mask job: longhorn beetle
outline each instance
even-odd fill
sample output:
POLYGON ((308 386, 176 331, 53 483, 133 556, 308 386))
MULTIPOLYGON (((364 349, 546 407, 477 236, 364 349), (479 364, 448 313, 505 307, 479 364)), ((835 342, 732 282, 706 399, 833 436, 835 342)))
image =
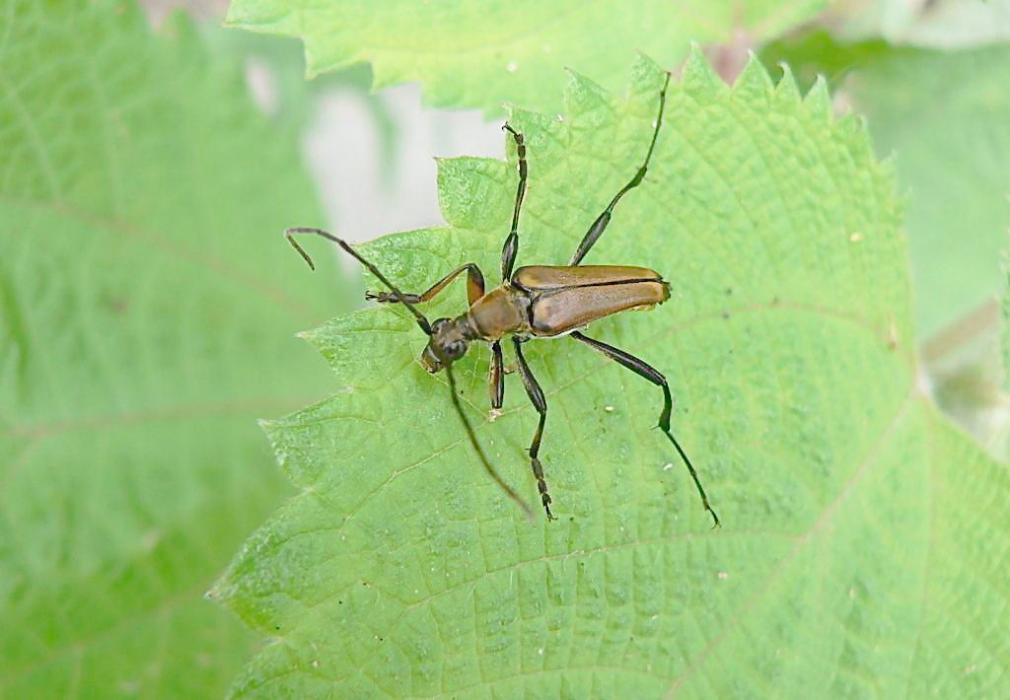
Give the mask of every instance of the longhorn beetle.
POLYGON ((524 136, 506 122, 503 127, 516 143, 519 177, 511 225, 502 250, 500 286, 486 293, 484 277, 477 264, 470 262, 457 267, 421 294, 403 292, 346 242, 318 228, 289 227, 283 234, 314 270, 312 260, 292 236, 299 234, 315 234, 334 242, 371 272, 390 292, 367 292, 365 297, 381 303, 402 303, 429 339, 419 361, 430 374, 445 369, 453 403, 473 447, 486 471, 513 501, 529 513, 529 507, 493 468, 460 404, 451 365, 465 354, 471 341, 490 343, 489 393, 493 412, 502 408, 504 393, 502 339, 511 335, 521 381, 540 418, 528 452, 547 519, 553 519, 550 497, 539 455, 547 414, 547 403, 543 392, 523 354, 523 344, 533 339, 567 336, 597 351, 662 389, 665 401, 657 424, 676 450, 688 470, 703 503, 717 527, 719 522, 691 461, 671 431, 672 396, 667 381, 659 371, 633 355, 580 332, 591 322, 628 309, 651 308, 669 299, 669 286, 659 273, 644 267, 579 264, 605 231, 620 199, 644 180, 660 129, 670 77, 668 73, 659 97, 659 109, 648 151, 640 168, 593 222, 566 266, 526 266, 513 270, 519 243, 518 225, 528 174, 524 136), (430 323, 415 305, 430 301, 463 272, 467 273, 468 310, 454 319, 440 318, 430 323))

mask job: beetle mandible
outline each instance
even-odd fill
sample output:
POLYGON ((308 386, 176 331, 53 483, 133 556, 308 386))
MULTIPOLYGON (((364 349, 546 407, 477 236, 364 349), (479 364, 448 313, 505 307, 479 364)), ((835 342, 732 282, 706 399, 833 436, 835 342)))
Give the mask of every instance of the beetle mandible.
POLYGON ((551 500, 539 454, 547 416, 547 400, 523 353, 523 344, 533 339, 567 336, 594 349, 662 389, 665 401, 657 424, 675 448, 689 472, 703 504, 717 527, 720 523, 689 457, 671 431, 672 398, 667 380, 660 372, 634 355, 581 333, 589 323, 625 310, 653 307, 669 299, 669 285, 658 272, 644 267, 580 264, 607 228, 619 200, 643 181, 660 131, 670 77, 668 72, 659 97, 659 108, 646 158, 629 182, 620 189, 589 228, 566 266, 526 266, 513 270, 519 247, 518 225, 528 174, 524 136, 507 123, 502 128, 512 136, 517 150, 519 178, 510 230, 501 251, 501 285, 487 292, 482 271, 472 262, 457 267, 422 293, 404 293, 346 242, 322 229, 302 227, 288 228, 283 234, 313 269, 312 260, 292 236, 299 234, 317 235, 332 241, 357 260, 391 291, 366 293, 366 298, 382 303, 398 303, 407 308, 429 340, 419 359, 430 374, 445 370, 453 402, 471 443, 487 472, 506 493, 529 514, 525 501, 503 480, 488 460, 458 399, 451 363, 463 357, 472 341, 481 341, 490 344, 489 392, 492 412, 500 410, 504 400, 503 338, 511 336, 520 378, 540 418, 529 449, 531 466, 548 520, 553 518, 551 500), (414 305, 430 301, 463 272, 467 273, 468 310, 455 318, 440 318, 431 323, 414 305))

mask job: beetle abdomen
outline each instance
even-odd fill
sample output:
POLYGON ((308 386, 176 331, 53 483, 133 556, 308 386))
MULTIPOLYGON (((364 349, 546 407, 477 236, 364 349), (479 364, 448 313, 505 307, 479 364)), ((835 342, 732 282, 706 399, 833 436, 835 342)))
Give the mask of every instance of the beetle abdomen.
POLYGON ((669 296, 668 285, 659 279, 618 283, 607 283, 588 286, 558 288, 537 293, 533 297, 531 308, 531 327, 535 335, 547 337, 563 334, 585 326, 594 321, 625 310, 651 307, 667 300, 669 296))

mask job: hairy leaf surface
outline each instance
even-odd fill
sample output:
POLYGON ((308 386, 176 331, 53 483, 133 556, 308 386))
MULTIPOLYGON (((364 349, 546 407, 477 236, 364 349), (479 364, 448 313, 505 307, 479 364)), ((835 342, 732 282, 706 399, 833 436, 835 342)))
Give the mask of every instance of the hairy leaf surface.
MULTIPOLYGON (((529 343, 527 357, 546 390, 549 411, 542 455, 559 521, 526 520, 483 473, 451 408, 444 376, 428 376, 416 360, 425 340, 402 309, 376 308, 341 316, 306 335, 334 368, 335 396, 265 426, 284 470, 299 490, 247 543, 212 593, 270 640, 232 687, 235 697, 640 697, 997 695, 1008 692, 1006 619, 1008 584, 1000 563, 1010 550, 1006 509, 1009 476, 939 416, 917 386, 906 255, 891 176, 875 160, 857 119, 834 120, 822 82, 803 99, 789 74, 776 85, 755 61, 729 89, 696 53, 668 97, 667 116, 645 184, 628 195, 587 262, 647 265, 662 271, 672 283, 672 300, 652 313, 628 313, 593 325, 587 333, 637 354, 667 374, 678 401, 674 428, 697 464, 724 525, 714 532, 682 465, 654 426, 662 402, 658 389, 570 339, 529 343)), ((663 74, 641 60, 623 98, 575 76, 566 91, 564 119, 516 110, 509 121, 526 133, 531 181, 522 218, 519 263, 564 263, 600 209, 637 168, 648 144, 663 74)), ((388 236, 362 248, 390 277, 415 292, 461 262, 477 261, 493 285, 517 177, 512 146, 509 163, 467 157, 440 162, 439 184, 446 227, 388 236)), ((535 488, 525 452, 537 419, 514 374, 507 381, 505 415, 487 421, 487 351, 478 347, 456 365, 462 397, 483 444, 508 481, 533 502, 535 488)), ((430 306, 429 317, 457 314, 465 307, 461 282, 430 306)))

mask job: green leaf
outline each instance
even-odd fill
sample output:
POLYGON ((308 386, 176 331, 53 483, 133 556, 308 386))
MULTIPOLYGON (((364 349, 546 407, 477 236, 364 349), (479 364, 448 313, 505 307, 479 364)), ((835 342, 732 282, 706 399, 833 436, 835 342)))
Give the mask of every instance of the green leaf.
POLYGON ((479 107, 489 114, 500 115, 506 102, 551 113, 561 111, 560 89, 564 68, 575 68, 614 90, 624 82, 624 69, 637 51, 645 52, 671 68, 686 56, 690 42, 717 43, 745 37, 754 44, 777 36, 811 18, 826 4, 823 0, 798 0, 787 3, 769 0, 724 3, 695 0, 673 3, 660 0, 633 3, 523 0, 419 3, 412 0, 377 2, 362 0, 323 3, 300 0, 235 0, 229 5, 228 24, 246 29, 298 37, 304 41, 309 76, 367 61, 372 64, 376 88, 407 81, 420 81, 431 105, 479 107))
POLYGON ((953 52, 895 48, 878 41, 844 47, 820 33, 795 44, 772 47, 763 57, 768 61, 783 59, 806 67, 805 75, 821 70, 832 76, 845 75, 844 93, 852 108, 866 115, 878 153, 894 154, 899 182, 908 195, 908 228, 915 286, 917 328, 925 338, 999 296, 1003 286, 998 252, 1006 248, 1007 227, 1010 220, 1010 98, 1005 79, 1010 72, 1010 44, 953 52))
MULTIPOLYGON (((265 426, 285 472, 299 490, 245 545, 212 593, 270 640, 232 687, 235 697, 626 697, 997 696, 1007 693, 1005 615, 1010 589, 1002 570, 1010 545, 1006 511, 1009 477, 937 414, 918 386, 904 241, 890 174, 876 162, 858 119, 833 120, 822 85, 801 101, 789 74, 776 85, 755 61, 732 89, 722 84, 699 54, 692 55, 679 85, 672 85, 655 157, 642 186, 628 194, 587 262, 647 265, 663 271, 673 286, 669 303, 647 314, 624 314, 592 325, 589 334, 635 353, 667 374, 678 401, 674 429, 695 461, 724 525, 714 532, 684 469, 654 426, 662 402, 658 389, 570 339, 528 343, 527 358, 546 391, 549 408, 542 454, 559 521, 527 520, 482 471, 451 408, 444 376, 426 374, 416 360, 425 340, 401 308, 374 308, 339 317, 306 335, 335 370, 335 396, 265 426)), ((617 98, 577 75, 568 86, 564 119, 516 110, 509 121, 527 135, 530 181, 522 217, 519 264, 564 262, 606 201, 633 175, 648 145, 663 75, 651 64, 640 60, 627 98, 617 98)), ((471 158, 442 162, 439 185, 447 227, 388 236, 361 249, 405 289, 418 290, 455 265, 472 259, 493 279, 517 181, 512 146, 509 164, 471 158)), ((505 415, 487 422, 487 352, 477 347, 456 365, 463 401, 485 448, 508 482, 533 502, 535 489, 526 454, 537 418, 514 374, 507 381, 505 415)), ((426 310, 432 318, 461 312, 464 292, 458 283, 426 310)))
POLYGON ((294 132, 280 132, 252 106, 238 64, 208 55, 190 26, 177 22, 157 41, 132 3, 39 3, 32 0, 2 0, 0 12, 0 337, 0 696, 14 698, 97 697, 219 697, 256 642, 237 620, 202 597, 240 541, 289 493, 254 419, 292 409, 318 397, 326 372, 292 333, 322 319, 335 287, 323 275, 310 279, 278 234, 291 221, 319 221, 311 183, 299 168, 294 132))

